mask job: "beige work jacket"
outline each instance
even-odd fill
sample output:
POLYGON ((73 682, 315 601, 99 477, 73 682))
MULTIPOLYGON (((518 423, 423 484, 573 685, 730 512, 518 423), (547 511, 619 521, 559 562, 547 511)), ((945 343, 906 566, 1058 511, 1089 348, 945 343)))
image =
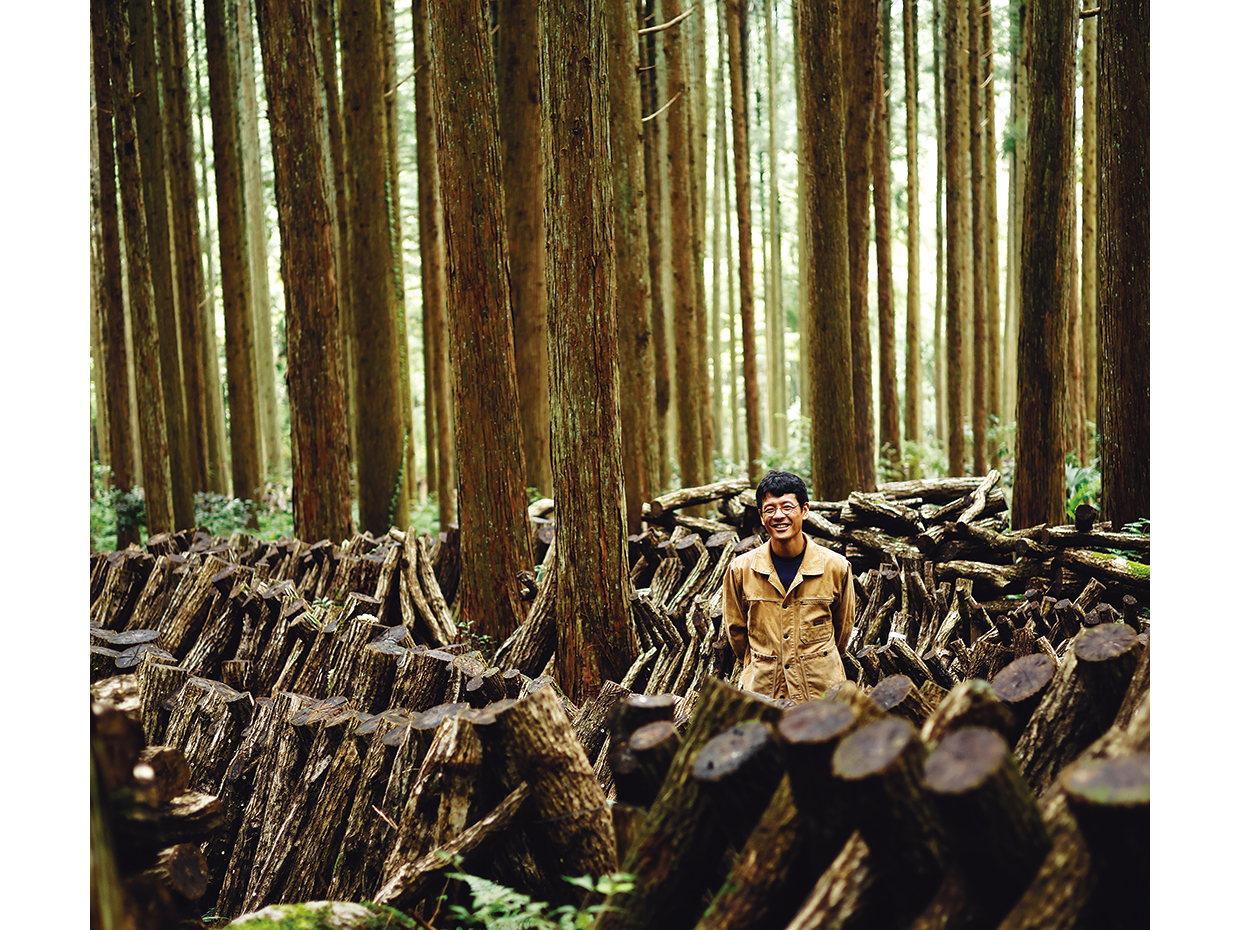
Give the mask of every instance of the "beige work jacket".
POLYGON ((737 557, 729 566, 724 583, 723 608, 731 645, 742 666, 740 687, 760 694, 802 702, 820 698, 831 685, 846 678, 839 650, 846 646, 853 625, 855 601, 851 568, 846 558, 806 538, 806 548, 800 569, 788 591, 784 590, 770 557, 770 542, 737 557))

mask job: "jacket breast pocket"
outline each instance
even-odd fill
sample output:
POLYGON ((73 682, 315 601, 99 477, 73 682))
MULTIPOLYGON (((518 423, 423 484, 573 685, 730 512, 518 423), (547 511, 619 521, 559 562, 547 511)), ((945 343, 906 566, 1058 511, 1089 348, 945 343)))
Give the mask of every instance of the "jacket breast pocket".
POLYGON ((833 637, 834 632, 831 609, 834 599, 831 595, 821 597, 806 597, 801 600, 799 606, 799 614, 801 641, 802 645, 810 645, 833 637))

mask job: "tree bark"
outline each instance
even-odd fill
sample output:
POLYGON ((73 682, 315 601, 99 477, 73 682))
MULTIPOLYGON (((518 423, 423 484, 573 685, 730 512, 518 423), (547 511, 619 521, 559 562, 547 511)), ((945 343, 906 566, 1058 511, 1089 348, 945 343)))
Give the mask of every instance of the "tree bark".
MULTIPOLYGON (((803 209, 807 215, 807 237, 801 260, 808 264, 806 297, 809 376, 813 404, 811 446, 813 484, 816 495, 825 499, 842 499, 859 485, 853 410, 854 398, 848 289, 848 222, 846 204, 844 149, 845 101, 841 53, 841 6, 798 5, 801 64, 801 88, 804 110, 817 116, 803 125, 806 181, 803 209)), ((745 246, 742 236, 742 264, 745 246)))
POLYGON ((293 477, 294 533, 302 539, 344 541, 352 532, 351 500, 343 352, 336 288, 330 181, 324 115, 319 92, 324 80, 314 48, 314 12, 309 0, 258 0, 256 5, 272 145, 290 375, 288 379, 293 477))
POLYGON ((947 442, 946 409, 947 400, 943 310, 945 285, 945 272, 944 235, 945 231, 944 200, 946 165, 946 136, 944 129, 943 85, 944 81, 943 53, 944 31, 941 12, 944 0, 933 0, 932 34, 933 42, 934 101, 936 136, 935 227, 935 295, 933 345, 934 368, 933 375, 935 406, 935 437, 941 445, 947 442))
POLYGON ((506 0, 499 4, 498 55, 498 101, 514 339, 527 486, 538 488, 540 493, 548 496, 552 488, 550 394, 548 363, 546 253, 543 209, 544 191, 543 156, 540 140, 542 113, 538 51, 540 32, 536 4, 530 0, 506 0))
POLYGON ((115 140, 129 288, 129 306, 133 329, 134 366, 137 380, 139 435, 141 445, 148 535, 172 531, 175 522, 164 413, 157 318, 148 252, 148 240, 138 148, 133 81, 130 66, 130 34, 124 11, 119 4, 107 10, 107 31, 112 71, 112 107, 116 120, 115 140))
MULTIPOLYGON (((988 2, 981 14, 981 36, 983 60, 984 113, 985 202, 987 304, 988 308, 987 327, 987 409, 995 424, 1000 423, 1000 380, 1001 376, 997 185, 995 110, 994 102, 995 86, 994 47, 992 37, 993 9, 988 2)), ((1001 460, 997 436, 988 430, 989 441, 988 464, 989 469, 999 469, 1001 460)))
POLYGON ((970 178, 972 265, 972 333, 973 337, 972 420, 972 465, 974 474, 981 475, 988 471, 987 424, 988 414, 989 341, 987 335, 989 321, 987 231, 985 210, 986 184, 986 167, 983 155, 983 113, 981 87, 981 0, 968 0, 969 138, 971 171, 970 178))
POLYGON ((785 451, 787 447, 787 411, 786 368, 784 347, 785 313, 783 302, 782 279, 782 256, 777 132, 778 122, 776 106, 775 23, 773 0, 765 0, 764 11, 766 42, 768 101, 768 162, 770 170, 770 258, 769 279, 770 291, 765 298, 771 350, 768 366, 768 390, 772 412, 771 443, 776 450, 785 451))
POLYGON ((559 632, 558 671, 560 683, 575 704, 597 693, 606 679, 620 680, 636 655, 628 615, 628 574, 623 475, 621 470, 617 372, 616 263, 608 101, 608 70, 604 13, 601 2, 577 14, 567 6, 545 8, 546 41, 542 50, 543 97, 548 113, 543 148, 548 154, 546 214, 548 233, 548 323, 552 378, 553 470, 557 523, 557 612, 559 632))
POLYGON ((652 481, 657 469, 657 445, 654 439, 654 374, 646 213, 646 175, 643 154, 640 85, 638 81, 637 17, 630 0, 609 0, 605 7, 609 79, 610 125, 615 211, 615 301, 619 379, 625 390, 620 392, 621 446, 627 526, 637 529, 641 523, 641 505, 655 494, 652 481))
POLYGON ((1098 420, 1098 288, 1098 155, 1097 151, 1098 127, 1098 17, 1088 17, 1081 22, 1082 49, 1080 58, 1082 93, 1081 170, 1081 219, 1080 304, 1082 324, 1083 365, 1086 419, 1096 424, 1098 420))
POLYGON ((461 580, 457 596, 461 618, 476 632, 500 641, 516 628, 523 616, 517 581, 518 572, 532 567, 524 485, 526 473, 519 424, 511 414, 518 406, 507 269, 508 261, 492 58, 480 1, 466 3, 428 7, 432 84, 441 173, 441 189, 453 193, 444 202, 444 225, 449 287, 448 296, 460 532, 461 580))
POLYGON ((422 312, 427 325, 424 330, 429 352, 429 364, 427 368, 428 408, 433 407, 435 433, 427 436, 427 447, 434 446, 436 467, 435 479, 440 529, 446 529, 454 520, 454 451, 449 399, 450 381, 446 335, 446 287, 443 230, 443 210, 431 75, 429 39, 427 32, 427 0, 415 0, 412 7, 415 75, 419 248, 423 293, 422 312))
POLYGON ((260 468, 257 394, 253 360, 255 350, 247 257, 246 212, 236 85, 236 29, 222 0, 206 0, 204 7, 218 221, 218 232, 225 321, 230 443, 234 497, 245 500, 256 500, 262 483, 260 468))
POLYGON ((733 141, 734 173, 736 181, 736 200, 738 243, 738 266, 742 339, 742 378, 745 396, 746 444, 746 471, 751 482, 757 484, 761 474, 761 434, 757 388, 757 354, 754 312, 752 242, 752 219, 747 108, 743 72, 741 29, 741 14, 738 0, 727 0, 728 48, 733 141))
POLYGON ((1098 266, 1099 454, 1102 477, 1101 517, 1117 527, 1150 514, 1150 334, 1149 41, 1150 25, 1148 0, 1120 6, 1108 0, 1099 18, 1098 164, 1100 236, 1098 266))
POLYGON ((386 117, 382 94, 384 58, 378 0, 349 0, 341 4, 341 62, 345 132, 349 160, 350 218, 352 225, 350 282, 356 356, 354 366, 358 445, 355 451, 360 528, 379 535, 392 526, 408 526, 408 500, 404 478, 404 409, 401 394, 400 355, 388 201, 386 189, 388 151, 386 117))
MULTIPOLYGON (((884 67, 882 50, 885 43, 879 43, 876 50, 875 83, 875 115, 873 145, 873 196, 878 287, 877 302, 879 329, 879 454, 885 465, 885 479, 895 476, 902 477, 902 454, 896 344, 896 318, 891 249, 891 225, 890 152, 888 132, 889 119, 886 98, 887 76, 884 67)), ((916 159, 916 148, 911 150, 910 162, 916 159)), ((885 22, 879 25, 885 33, 889 25, 885 22)))
MULTIPOLYGON (((108 411, 110 487, 123 492, 134 486, 133 442, 128 375, 128 351, 125 336, 125 311, 120 250, 120 233, 117 206, 113 121, 117 109, 113 103, 111 54, 106 39, 103 0, 91 2, 92 71, 96 98, 95 118, 99 187, 98 193, 100 286, 98 296, 101 305, 100 322, 100 341, 102 348, 102 377, 106 384, 105 394, 108 411)), ((116 547, 122 549, 140 540, 137 524, 123 524, 118 515, 116 547)))
POLYGON ((964 110, 965 88, 964 51, 965 0, 946 0, 944 27, 944 129, 946 208, 945 322, 946 414, 948 449, 948 474, 964 475, 964 315, 967 308, 966 285, 967 261, 965 251, 967 240, 966 222, 965 153, 961 149, 961 138, 967 123, 967 114, 964 110))
POLYGON ((870 198, 868 189, 871 176, 871 152, 875 103, 874 98, 878 0, 845 0, 842 4, 842 68, 847 107, 843 139, 848 227, 851 368, 857 474, 857 489, 872 490, 876 487, 873 397, 868 299, 869 281, 870 198))
MULTIPOLYGON (((904 434, 905 439, 921 444, 925 440, 922 434, 921 367, 920 221, 919 147, 917 139, 918 129, 918 92, 919 86, 917 0, 905 0, 902 4, 906 127, 907 273, 906 296, 904 434)), ((920 475, 920 463, 914 458, 910 463, 911 478, 920 475)))
POLYGON ((1030 5, 1029 38, 1029 98, 1030 130, 1024 214, 1039 220, 1024 231, 1022 244, 1016 454, 1011 515, 1013 529, 1044 523, 1055 525, 1064 523, 1065 494, 1064 463, 1066 424, 1065 346, 1069 290, 1072 184, 1076 8, 1051 0, 1030 5))
POLYGON ((237 21, 243 169, 248 230, 250 289, 254 318, 254 363, 258 395, 259 425, 262 443, 261 472, 266 481, 278 480, 282 475, 281 444, 275 382, 275 357, 272 338, 272 320, 268 252, 268 235, 261 164, 254 58, 255 39, 250 23, 252 0, 237 0, 237 21))

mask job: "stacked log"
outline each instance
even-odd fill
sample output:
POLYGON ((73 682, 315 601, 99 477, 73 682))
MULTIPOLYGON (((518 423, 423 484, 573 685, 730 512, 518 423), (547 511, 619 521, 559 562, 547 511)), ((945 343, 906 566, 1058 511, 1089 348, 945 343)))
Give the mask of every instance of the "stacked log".
POLYGON ((177 800, 182 828, 126 826, 111 865, 101 856, 97 881, 125 889, 129 908, 167 922, 191 909, 230 918, 278 903, 323 899, 376 902, 433 922, 436 902, 464 900, 450 873, 459 868, 554 903, 581 904, 581 892, 559 877, 622 870, 638 876, 635 888, 610 896, 598 926, 1066 926, 1136 920, 1125 858, 1148 819, 1148 589, 1051 553, 1116 542, 1105 527, 1042 528, 1038 534, 999 533, 1005 514, 989 478, 893 484, 837 504, 814 502, 805 528, 854 560, 858 631, 843 653, 848 678, 823 700, 799 707, 739 691, 720 609, 723 573, 734 554, 756 543, 756 500, 743 482, 726 482, 650 502, 645 526, 630 539, 633 626, 641 654, 628 673, 577 708, 554 687, 554 506, 540 501, 542 578, 528 579, 529 619, 491 656, 459 641, 446 584, 454 565, 450 533, 436 541, 395 530, 377 539, 362 533, 340 546, 187 532, 159 537, 121 557, 92 555, 92 696, 129 727, 96 728, 92 751, 115 772, 105 797, 177 800), (950 565, 969 560, 1001 572, 1029 564, 1014 596, 950 565), (194 899, 159 891, 191 859, 202 881, 194 899), (718 519, 682 516, 681 509, 718 501, 718 519), (171 788, 145 796, 133 783, 168 778, 171 788))

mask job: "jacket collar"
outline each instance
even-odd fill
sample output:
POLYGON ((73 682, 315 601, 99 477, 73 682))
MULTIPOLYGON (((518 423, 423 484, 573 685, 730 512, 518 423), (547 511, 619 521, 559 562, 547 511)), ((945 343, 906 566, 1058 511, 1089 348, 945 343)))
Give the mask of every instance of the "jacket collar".
MULTIPOLYGON (((793 581, 792 587, 796 586, 797 581, 802 577, 823 575, 826 570, 826 557, 824 549, 813 542, 805 533, 806 545, 798 575, 793 581)), ((752 570, 757 573, 765 575, 777 589, 782 588, 771 557, 771 543, 769 539, 756 550, 752 570)))

